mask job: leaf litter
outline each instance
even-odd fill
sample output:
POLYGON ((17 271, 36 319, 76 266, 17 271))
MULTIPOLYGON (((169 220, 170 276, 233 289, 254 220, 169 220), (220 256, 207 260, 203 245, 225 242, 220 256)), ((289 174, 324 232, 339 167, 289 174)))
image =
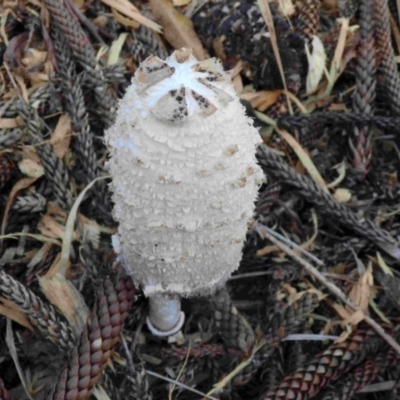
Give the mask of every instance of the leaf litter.
POLYGON ((400 375, 398 349, 400 228, 398 209, 400 201, 399 170, 400 83, 397 66, 400 31, 397 4, 376 0, 318 2, 314 0, 288 1, 149 1, 23 0, 3 2, 0 11, 0 205, 2 221, 0 257, 0 334, 0 383, 0 398, 79 399, 56 384, 69 375, 68 386, 82 378, 79 398, 142 399, 281 399, 293 394, 297 398, 330 398, 332 391, 344 398, 376 399, 387 396, 387 387, 375 383, 397 381, 400 375), (151 54, 163 58, 182 46, 191 48, 198 59, 217 56, 231 75, 246 111, 260 130, 264 143, 258 157, 267 177, 256 204, 255 223, 249 227, 240 268, 222 291, 209 298, 184 299, 187 321, 179 340, 168 342, 152 337, 145 326, 146 300, 138 290, 128 314, 119 313, 119 327, 127 346, 118 345, 118 337, 106 352, 111 324, 96 331, 96 323, 106 323, 107 316, 129 304, 125 273, 113 254, 110 235, 117 229, 112 217, 103 133, 112 120, 117 99, 123 96, 138 65, 151 54), (72 363, 84 348, 79 343, 103 348, 102 375, 96 378, 97 387, 85 382, 72 363), (320 360, 328 360, 332 373, 320 373, 320 360), (314 371, 312 386, 307 371, 314 371), (338 337, 334 344, 322 339, 338 337), (96 311, 104 317, 96 321, 96 311))

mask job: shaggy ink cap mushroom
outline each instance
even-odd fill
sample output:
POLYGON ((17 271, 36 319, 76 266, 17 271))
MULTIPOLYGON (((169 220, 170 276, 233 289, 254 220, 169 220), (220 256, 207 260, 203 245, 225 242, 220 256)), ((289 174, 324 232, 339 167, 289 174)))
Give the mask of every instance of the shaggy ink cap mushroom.
POLYGON ((145 60, 136 71, 132 84, 120 102, 116 122, 105 134, 110 154, 108 165, 112 178, 111 188, 115 206, 113 212, 115 220, 119 222, 118 232, 113 238, 113 246, 121 261, 131 270, 134 280, 142 286, 147 296, 163 295, 180 296, 207 295, 224 283, 239 265, 248 224, 252 217, 259 186, 264 178, 255 156, 255 150, 261 139, 251 119, 247 117, 227 74, 217 60, 197 61, 189 49, 180 49, 164 61, 153 56, 145 60))

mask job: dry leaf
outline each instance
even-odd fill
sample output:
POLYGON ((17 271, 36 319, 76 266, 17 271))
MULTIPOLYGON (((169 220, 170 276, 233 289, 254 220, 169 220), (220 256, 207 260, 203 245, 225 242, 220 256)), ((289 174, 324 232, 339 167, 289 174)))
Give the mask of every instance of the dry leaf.
POLYGON ((72 133, 71 123, 69 117, 64 114, 59 119, 56 127, 51 137, 50 141, 57 155, 60 159, 64 158, 67 153, 69 149, 72 133))
POLYGON ((290 17, 294 15, 296 11, 295 7, 292 1, 293 0, 278 0, 279 8, 278 7, 280 15, 284 16, 285 17, 290 17))
POLYGON ((232 82, 237 93, 241 93, 242 92, 244 87, 241 75, 236 75, 232 80, 232 82))
POLYGON ((253 108, 255 108, 262 112, 274 104, 275 104, 278 99, 283 92, 282 88, 275 90, 267 90, 256 92, 250 92, 241 94, 241 99, 249 101, 253 108))
MULTIPOLYGON (((45 236, 52 238, 59 239, 57 238, 63 239, 64 237, 65 227, 59 223, 52 217, 47 214, 42 216, 39 222, 38 227, 39 231, 45 236)), ((79 237, 77 231, 74 231, 73 240, 77 240, 79 237)))
MULTIPOLYGON (((48 270, 46 274, 46 276, 48 279, 52 278, 60 272, 60 265, 61 253, 58 253, 49 269, 48 270)), ((69 272, 70 267, 70 263, 69 261, 67 268, 67 272, 69 272)))
POLYGON ((68 216, 68 215, 57 203, 49 202, 47 206, 47 212, 49 215, 61 217, 65 222, 68 216))
POLYGON ((269 245, 267 246, 266 246, 261 249, 257 250, 256 255, 257 257, 261 257, 265 255, 270 254, 274 252, 280 251, 280 247, 279 249, 278 246, 274 245, 269 245))
POLYGON ((89 240, 95 249, 98 249, 100 241, 100 228, 97 222, 86 217, 82 214, 78 214, 78 219, 79 223, 82 228, 83 232, 83 236, 88 240, 89 240))
POLYGON ((120 13, 116 10, 112 8, 112 14, 116 21, 117 21, 123 25, 134 29, 138 29, 140 25, 138 22, 129 18, 125 17, 120 13))
POLYGON ((161 27, 157 24, 149 19, 145 17, 139 12, 138 8, 133 5, 129 0, 101 0, 103 3, 116 10, 135 21, 146 26, 151 29, 161 34, 161 27))
POLYGON ((75 6, 79 9, 83 8, 84 4, 85 4, 84 0, 74 0, 74 2, 75 6))
POLYGON ((22 158, 27 158, 39 164, 41 163, 41 160, 39 156, 35 147, 31 146, 24 146, 23 149, 23 153, 24 157, 22 158))
POLYGON ((99 27, 104 29, 106 26, 108 22, 108 18, 104 15, 99 15, 99 16, 93 19, 92 22, 95 25, 99 27))
POLYGON ((117 63, 119 59, 120 54, 125 41, 128 35, 128 33, 124 32, 126 33, 121 33, 117 39, 113 41, 110 49, 107 64, 109 65, 113 65, 117 63))
POLYGON ((89 310, 82 296, 77 289, 73 286, 71 282, 62 275, 57 273, 49 278, 48 275, 39 278, 39 283, 43 292, 48 300, 60 310, 67 319, 78 337, 86 325, 87 318, 89 314, 89 310))
POLYGON ((175 6, 179 7, 187 5, 190 3, 191 3, 192 0, 172 0, 174 5, 175 6))
POLYGON ((47 256, 52 248, 54 244, 50 242, 46 242, 39 250, 35 249, 29 252, 26 252, 25 255, 28 258, 30 258, 30 261, 27 267, 30 272, 33 268, 41 262, 46 259, 47 256))
MULTIPOLYGON (((284 283, 282 286, 281 291, 281 295, 283 295, 286 291, 289 296, 289 298, 294 298, 297 294, 298 293, 296 289, 288 283, 284 283)), ((284 297, 280 297, 279 300, 281 301, 285 298, 287 298, 287 295, 284 295, 284 297)))
POLYGON ((339 337, 335 342, 335 344, 337 344, 345 342, 348 338, 353 332, 351 328, 348 326, 346 330, 343 331, 339 337))
POLYGON ((263 112, 277 102, 283 92, 283 90, 279 89, 272 91, 265 91, 266 93, 260 100, 259 104, 257 105, 257 109, 261 112, 263 112))
POLYGON ((225 62, 227 58, 225 52, 223 45, 224 42, 227 36, 223 35, 218 38, 213 40, 213 47, 215 55, 218 58, 223 62, 225 62))
POLYGON ((165 38, 175 49, 179 49, 183 47, 193 49, 194 56, 199 60, 204 60, 209 57, 203 48, 202 44, 194 30, 192 21, 175 9, 171 1, 167 0, 150 0, 151 9, 157 21, 163 28, 165 38))
POLYGON ((25 316, 16 304, 11 301, 4 298, 0 296, 0 314, 10 319, 27 328, 32 331, 34 330, 34 329, 25 316))
POLYGON ((0 129, 12 129, 14 128, 23 126, 25 124, 24 120, 20 117, 15 117, 17 118, 0 118, 0 129))
POLYGON ((42 165, 30 159, 22 159, 18 164, 19 168, 23 174, 29 177, 38 178, 44 175, 44 169, 42 165))
POLYGON ((355 311, 349 318, 345 319, 342 323, 344 325, 348 325, 357 326, 360 322, 364 320, 365 315, 363 311, 361 310, 357 310, 359 311, 355 311))
POLYGON ((26 103, 29 104, 29 97, 28 92, 24 79, 21 75, 17 74, 14 74, 14 78, 18 85, 22 94, 22 96, 26 103))
MULTIPOLYGON (((43 68, 43 72, 49 77, 53 74, 55 70, 54 71, 54 66, 53 62, 49 56, 49 59, 47 60, 46 61, 43 68)), ((43 83, 40 84, 43 85, 43 83)))
POLYGON ((240 60, 230 72, 230 76, 233 84, 237 93, 241 93, 243 90, 243 82, 240 73, 243 68, 243 64, 240 60))
POLYGON ((340 305, 336 303, 331 304, 331 305, 337 314, 342 320, 346 320, 350 318, 351 316, 351 312, 349 313, 344 306, 340 305))
MULTIPOLYGON (((363 275, 360 276, 358 280, 354 285, 351 290, 349 294, 349 299, 353 301, 366 315, 368 312, 369 303, 371 295, 371 289, 373 285, 373 281, 372 268, 370 264, 369 266, 363 275)), ((348 306, 345 306, 350 314, 354 311, 348 306)))
POLYGON ((39 72, 31 72, 27 75, 29 76, 31 85, 33 85, 44 82, 48 82, 50 79, 49 75, 45 73, 39 72))

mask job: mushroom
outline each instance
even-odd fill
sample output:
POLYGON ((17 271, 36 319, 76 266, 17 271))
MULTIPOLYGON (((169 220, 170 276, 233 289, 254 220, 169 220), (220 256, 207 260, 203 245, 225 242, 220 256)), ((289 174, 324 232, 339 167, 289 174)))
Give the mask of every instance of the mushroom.
POLYGON ((264 178, 255 156, 255 150, 261 139, 251 119, 247 117, 228 75, 216 58, 199 62, 188 48, 176 51, 164 61, 154 55, 147 58, 136 71, 132 84, 120 102, 115 124, 106 131, 106 142, 110 152, 108 167, 112 176, 111 188, 114 202, 113 216, 119 224, 118 233, 113 236, 113 246, 121 262, 129 268, 135 281, 141 285, 145 295, 149 297, 150 313, 147 322, 150 329, 155 335, 166 336, 179 331, 185 318, 180 310, 180 297, 209 295, 225 282, 239 265, 248 224, 252 217, 259 186, 264 178))

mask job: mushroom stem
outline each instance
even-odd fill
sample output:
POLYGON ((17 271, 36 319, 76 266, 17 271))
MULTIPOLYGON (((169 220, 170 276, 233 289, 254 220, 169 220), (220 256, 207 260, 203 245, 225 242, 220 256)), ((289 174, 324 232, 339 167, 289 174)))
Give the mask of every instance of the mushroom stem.
POLYGON ((185 320, 185 316, 181 309, 181 299, 177 296, 173 296, 153 295, 149 297, 149 315, 147 318, 147 324, 150 331, 157 336, 169 336, 178 332, 181 328, 185 320))

